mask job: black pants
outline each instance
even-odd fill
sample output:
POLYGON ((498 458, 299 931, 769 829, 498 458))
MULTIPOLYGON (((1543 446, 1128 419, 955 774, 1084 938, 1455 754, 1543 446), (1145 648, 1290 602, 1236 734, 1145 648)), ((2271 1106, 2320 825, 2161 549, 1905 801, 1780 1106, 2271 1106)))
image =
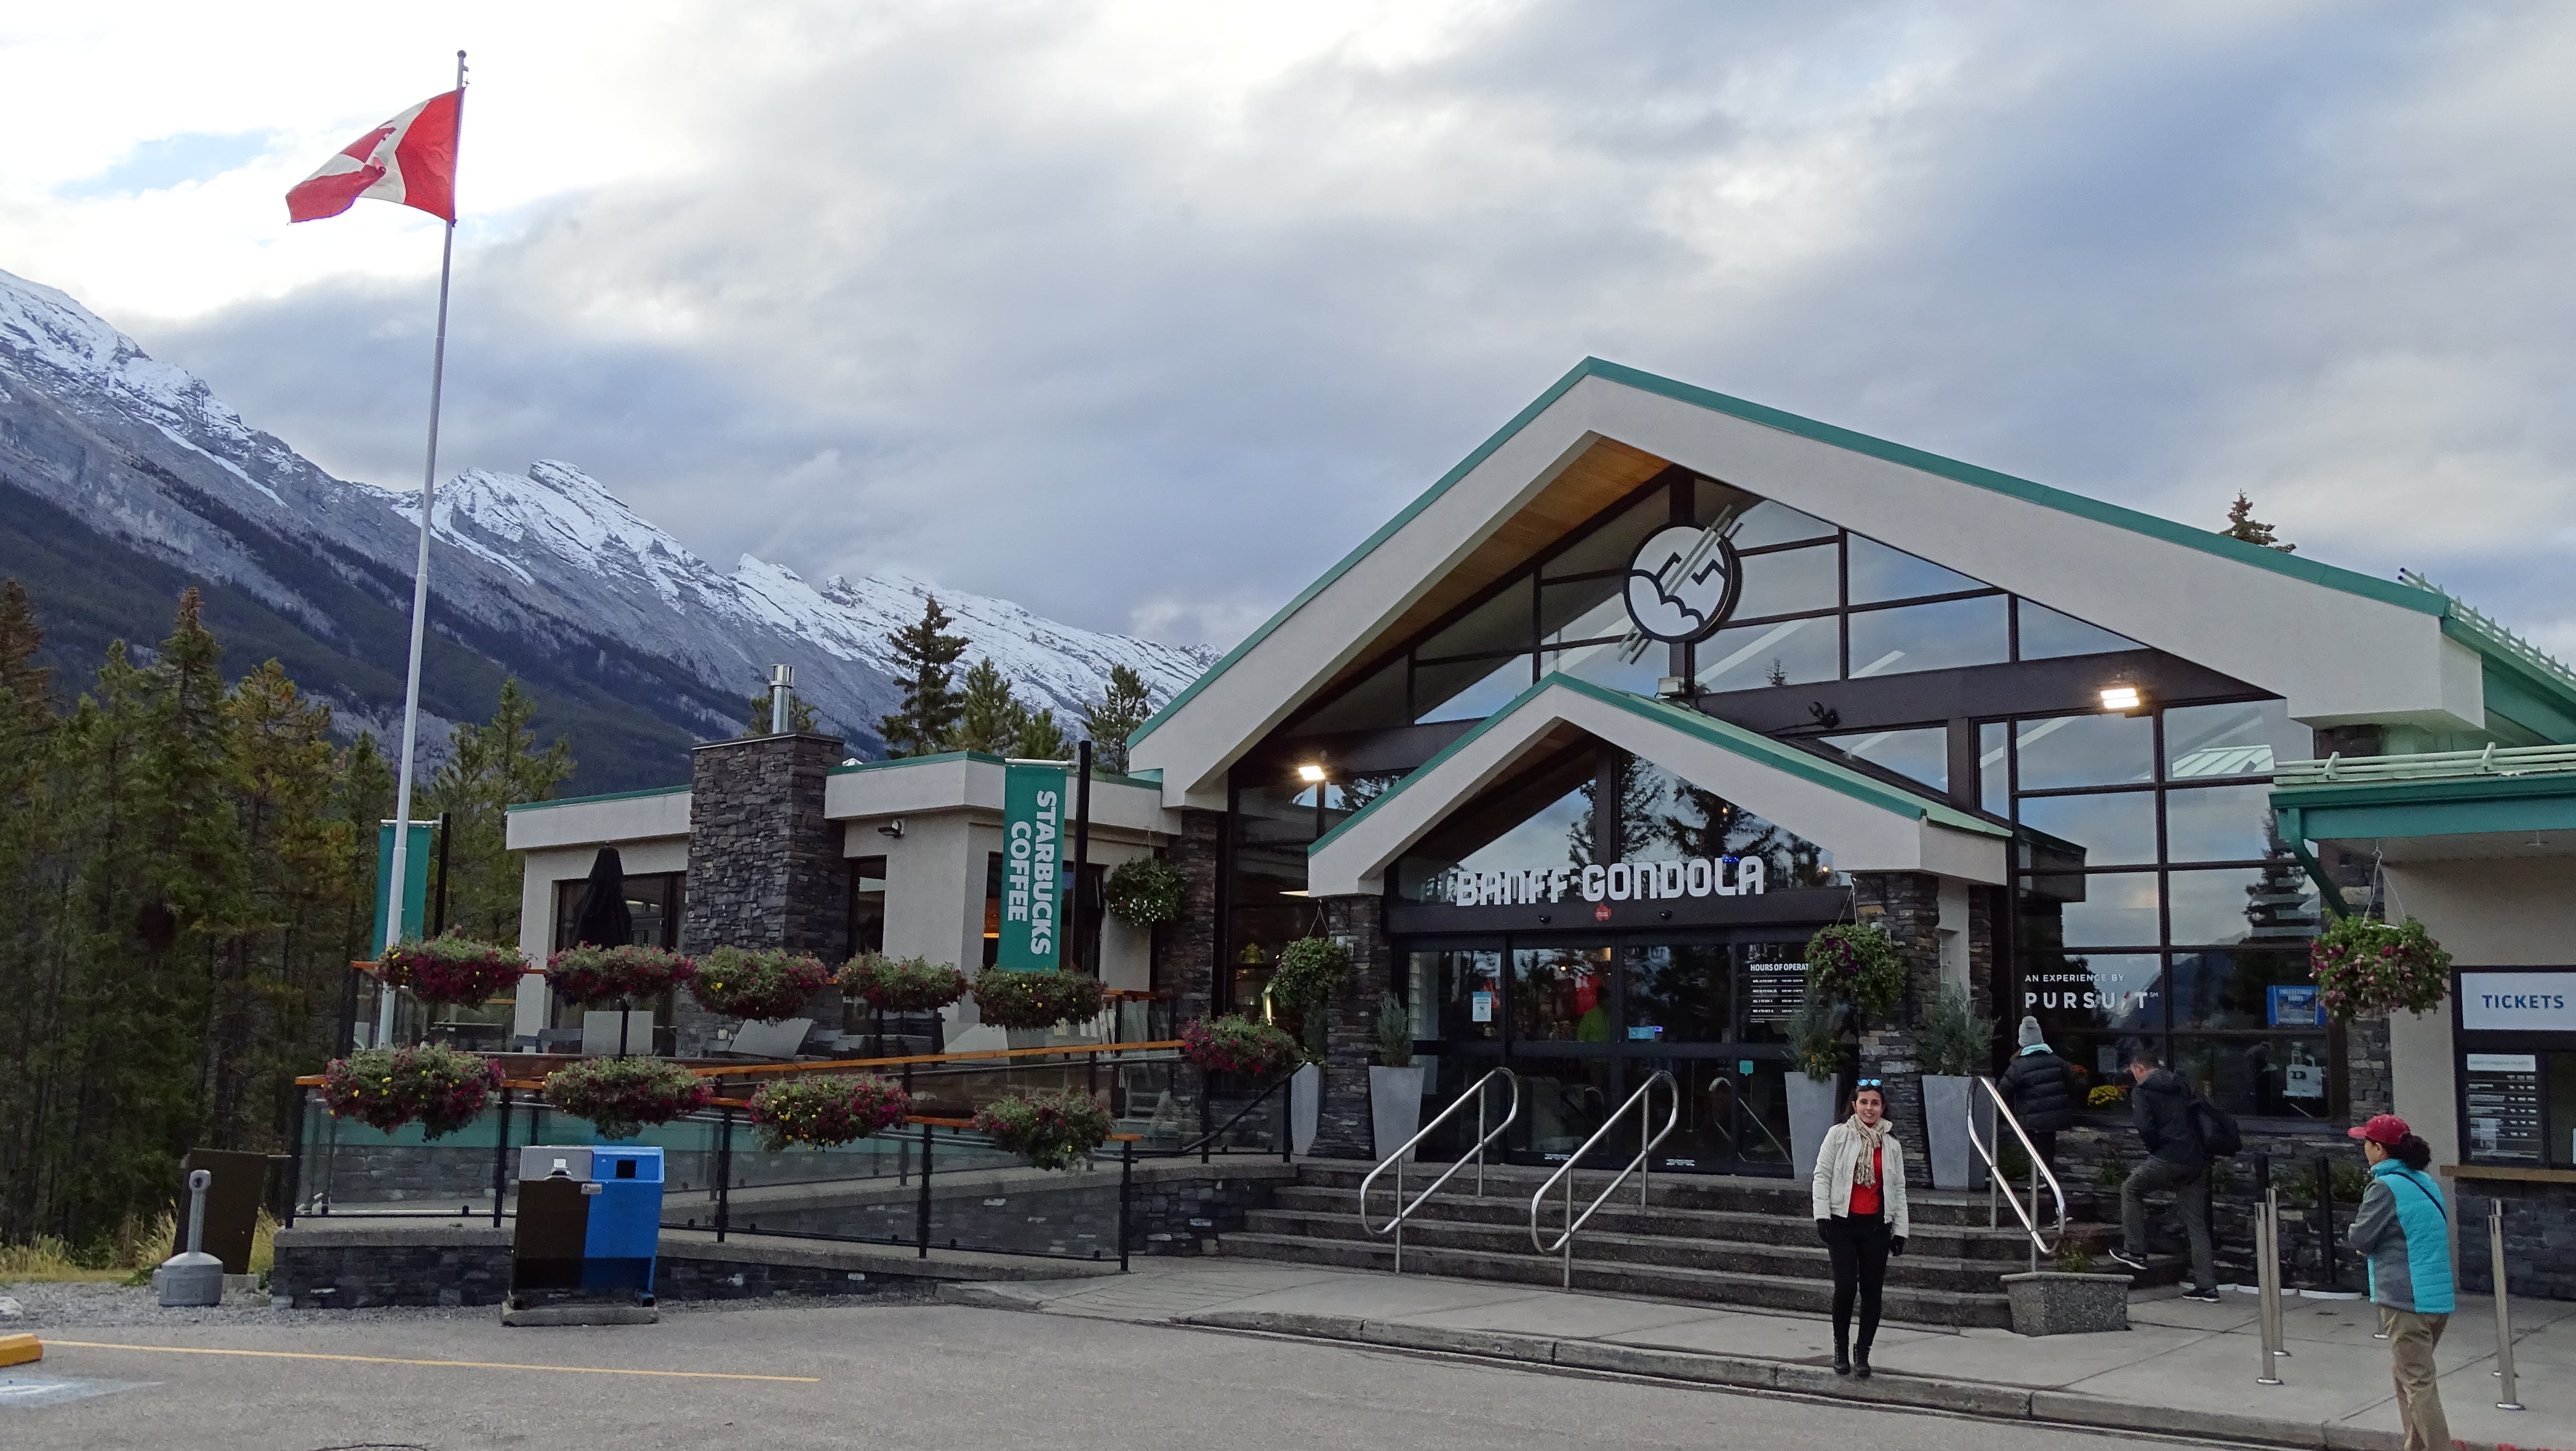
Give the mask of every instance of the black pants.
POLYGON ((1881 1214, 1830 1219, 1826 1235, 1834 1279, 1832 1311, 1835 1344, 1865 1351, 1871 1347, 1881 1315, 1882 1294, 1891 1243, 1891 1229, 1881 1214), (1861 1316, 1857 1341, 1848 1338, 1856 1295, 1861 1316))

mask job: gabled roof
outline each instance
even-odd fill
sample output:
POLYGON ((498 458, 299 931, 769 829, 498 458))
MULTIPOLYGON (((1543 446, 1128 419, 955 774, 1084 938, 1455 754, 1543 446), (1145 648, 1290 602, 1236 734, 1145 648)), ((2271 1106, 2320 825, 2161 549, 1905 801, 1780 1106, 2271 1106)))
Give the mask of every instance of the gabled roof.
POLYGON ((2315 724, 2407 720, 2442 729, 2485 727, 2480 639, 2444 637, 2448 600, 2425 590, 2280 552, 1594 358, 1584 360, 1312 584, 1130 737, 1143 765, 1165 768, 1166 802, 1209 801, 1224 769, 1378 639, 1382 631, 1596 445, 1608 441, 1737 486, 2283 695, 2295 716, 2315 724))
POLYGON ((1556 728, 1567 725, 1646 759, 1828 849, 1840 870, 1929 870, 1991 883, 2004 881, 2008 828, 1691 709, 1551 673, 1314 843, 1309 852, 1309 888, 1318 897, 1368 890, 1387 866, 1449 814, 1546 746, 1556 728))

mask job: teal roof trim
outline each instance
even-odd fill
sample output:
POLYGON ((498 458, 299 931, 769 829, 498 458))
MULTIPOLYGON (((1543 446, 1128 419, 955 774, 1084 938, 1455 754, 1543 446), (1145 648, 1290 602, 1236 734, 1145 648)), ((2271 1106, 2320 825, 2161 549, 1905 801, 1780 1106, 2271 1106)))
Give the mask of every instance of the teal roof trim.
MULTIPOLYGON (((925 755, 843 764, 829 768, 826 775, 842 775, 945 762, 969 761, 1007 767, 1008 761, 1000 755, 978 751, 953 751, 925 755)), ((1095 769, 1093 776, 1094 783, 1160 791, 1159 771, 1150 777, 1128 775, 1095 769)))
POLYGON ((1891 442, 1597 358, 1587 357, 1218 661, 1127 738, 1139 743, 1300 609, 1418 515, 1584 378, 1596 377, 1931 474, 2315 584, 2427 614, 2442 615, 2446 603, 2410 586, 2241 541, 2227 536, 1891 442))
POLYGON ((511 804, 504 809, 508 813, 660 796, 687 793, 692 789, 688 784, 556 799, 543 801, 511 804))
POLYGON ((1442 763, 1555 687, 1583 695, 1786 773, 1895 814, 1975 834, 2007 839, 2010 829, 1932 799, 1904 791, 1762 735, 1681 706, 1620 691, 1561 673, 1551 673, 1503 706, 1315 842, 1309 849, 1310 857, 1434 771, 1442 763))

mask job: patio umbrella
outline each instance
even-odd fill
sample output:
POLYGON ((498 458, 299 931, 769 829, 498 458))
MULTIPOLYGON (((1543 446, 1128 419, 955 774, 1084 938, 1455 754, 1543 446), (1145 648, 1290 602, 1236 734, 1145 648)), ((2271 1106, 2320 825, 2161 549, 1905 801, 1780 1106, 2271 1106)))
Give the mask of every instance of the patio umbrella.
MULTIPOLYGON (((621 858, 616 848, 603 846, 598 853, 575 911, 575 944, 620 947, 633 944, 633 921, 624 890, 621 858)), ((630 1003, 621 996, 619 1007, 619 1057, 626 1056, 630 1003)))

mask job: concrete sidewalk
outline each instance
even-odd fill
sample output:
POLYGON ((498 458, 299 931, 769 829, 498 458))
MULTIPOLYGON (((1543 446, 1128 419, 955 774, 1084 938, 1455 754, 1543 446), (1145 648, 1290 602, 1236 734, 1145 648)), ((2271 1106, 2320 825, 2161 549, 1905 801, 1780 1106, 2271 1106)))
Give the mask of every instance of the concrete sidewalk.
MULTIPOLYGON (((2364 1302, 2291 1299, 2284 1306, 2289 1355, 2279 1363, 2280 1387, 2256 1384, 2260 1354, 2254 1297, 2233 1293, 2217 1306, 2167 1297, 2134 1302, 2130 1332, 2031 1339, 2000 1330, 1885 1325, 1872 1358, 1880 1375, 1864 1383, 1831 1374, 1829 1325, 1818 1318, 1412 1276, 1216 1260, 1139 1262, 1135 1274, 1077 1282, 948 1285, 940 1294, 951 1302, 1126 1321, 1278 1333, 1676 1379, 1733 1388, 1828 1396, 1995 1416, 2303 1447, 2400 1448, 2386 1343, 2372 1339, 2376 1315, 2364 1302)), ((2576 1303, 2515 1301, 2516 1362, 2525 1412, 2498 1411, 2491 1304, 2474 1297, 2453 1317, 2438 1358, 2452 1434, 2472 1448, 2576 1448, 2576 1303)))

